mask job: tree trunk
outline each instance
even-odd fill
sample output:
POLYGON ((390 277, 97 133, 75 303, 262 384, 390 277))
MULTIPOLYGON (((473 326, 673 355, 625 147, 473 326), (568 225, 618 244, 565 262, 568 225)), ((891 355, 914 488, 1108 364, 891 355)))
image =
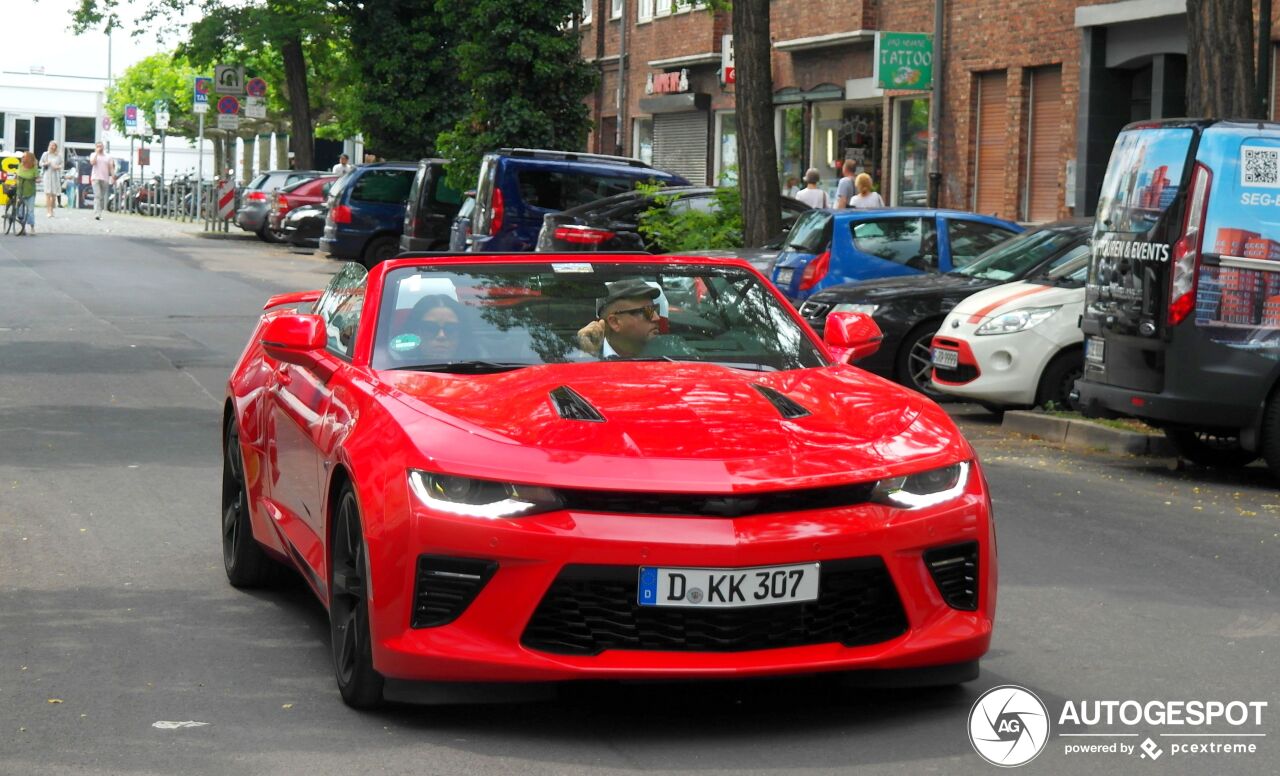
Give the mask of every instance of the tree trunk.
POLYGON ((747 247, 761 247, 781 232, 781 221, 777 158, 775 142, 773 94, 771 67, 770 0, 735 0, 732 7, 732 21, 736 66, 736 109, 739 189, 741 193, 744 228, 744 242, 747 247))
POLYGON ((1254 90, 1252 0, 1187 0, 1188 41, 1187 108, 1191 117, 1234 118, 1262 117, 1262 109, 1254 90))
POLYGON ((314 153, 313 130, 307 82, 307 69, 301 41, 296 37, 282 44, 283 62, 290 106, 294 152, 294 169, 309 170, 314 168, 314 153))

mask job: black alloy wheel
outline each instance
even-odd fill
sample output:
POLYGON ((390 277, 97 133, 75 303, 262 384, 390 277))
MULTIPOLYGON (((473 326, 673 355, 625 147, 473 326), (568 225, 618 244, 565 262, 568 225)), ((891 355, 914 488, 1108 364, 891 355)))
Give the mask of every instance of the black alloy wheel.
POLYGON ((932 341, 939 329, 939 321, 920 323, 908 333, 899 349, 895 372, 896 381, 921 393, 932 398, 939 398, 943 394, 933 386, 931 381, 932 369, 932 341))
POLYGON ((238 588, 251 588, 269 586, 279 581, 283 568, 269 557, 253 536, 250 518, 242 452, 236 420, 232 417, 225 432, 222 495, 222 546, 225 572, 231 585, 238 588))
POLYGON ((1248 465, 1258 458, 1258 453, 1242 448, 1238 435, 1222 433, 1208 430, 1184 428, 1165 428, 1164 433, 1173 445, 1179 456, 1201 466, 1215 468, 1240 468, 1248 465))
POLYGON ((384 678, 373 669, 368 598, 368 564, 357 501, 351 486, 346 484, 337 498, 331 545, 330 619, 332 652, 337 683, 344 702, 349 706, 359 709, 375 708, 381 704, 384 678))

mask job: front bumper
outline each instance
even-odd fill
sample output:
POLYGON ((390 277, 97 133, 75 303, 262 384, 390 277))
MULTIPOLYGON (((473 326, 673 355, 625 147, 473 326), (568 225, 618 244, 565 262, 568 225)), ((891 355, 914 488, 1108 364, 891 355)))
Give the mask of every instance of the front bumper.
POLYGON ((952 395, 1003 406, 1033 406, 1036 401, 1040 375, 1056 349, 1054 344, 1039 334, 1034 328, 1023 332, 986 336, 972 336, 973 326, 945 329, 934 338, 934 348, 956 351, 961 369, 953 370, 933 369, 933 383, 939 391, 952 395))
MULTIPOLYGON (((704 678, 874 669, 913 669, 973 662, 987 651, 994 618, 997 574, 989 502, 980 470, 974 466, 967 494, 942 506, 909 511, 873 504, 740 518, 667 517, 561 512, 517 520, 487 521, 445 516, 414 506, 403 537, 369 541, 375 596, 371 602, 375 669, 389 678, 413 681, 503 682, 633 678, 638 679, 704 678), (818 561, 833 567, 849 559, 871 559, 884 568, 901 603, 905 623, 889 639, 850 647, 837 642, 732 651, 607 649, 596 654, 559 654, 530 646, 526 628, 559 577, 580 567, 611 568, 621 578, 635 578, 639 566, 737 568, 818 561), (454 620, 436 627, 411 628, 418 558, 424 555, 478 559, 498 565, 473 601, 454 620), (976 609, 969 611, 950 607, 923 560, 928 550, 965 543, 977 543, 976 609)), ((705 627, 714 627, 714 610, 693 610, 692 619, 706 618, 705 627)), ((607 621, 592 627, 613 628, 607 621)))

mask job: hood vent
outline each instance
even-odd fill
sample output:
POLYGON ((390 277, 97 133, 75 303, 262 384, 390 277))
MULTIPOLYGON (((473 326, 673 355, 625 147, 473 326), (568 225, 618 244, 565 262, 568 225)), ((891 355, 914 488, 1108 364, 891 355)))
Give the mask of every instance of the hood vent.
POLYGON ((804 417, 812 414, 809 410, 783 394, 771 388, 753 382, 752 387, 773 405, 785 419, 794 419, 804 417))
POLYGON ((580 395, 567 386, 560 386, 550 392, 549 396, 557 412, 563 419, 590 422, 606 422, 604 416, 592 405, 580 395))

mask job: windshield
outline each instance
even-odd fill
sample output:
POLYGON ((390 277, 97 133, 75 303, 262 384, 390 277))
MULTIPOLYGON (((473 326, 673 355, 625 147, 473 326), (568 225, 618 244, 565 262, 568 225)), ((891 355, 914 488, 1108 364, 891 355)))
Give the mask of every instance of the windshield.
POLYGON ((1081 236, 1074 233, 1048 229, 1042 229, 1017 236, 988 250, 979 256, 971 264, 954 271, 958 274, 1003 282, 1018 278, 1072 243, 1080 240, 1081 236))
POLYGON ((829 363, 821 349, 757 277, 743 269, 705 265, 594 263, 424 266, 395 269, 386 275, 372 362, 374 369, 425 369, 450 372, 475 372, 621 357, 649 360, 706 362, 767 372, 819 366, 829 363), (634 292, 617 298, 618 288, 634 292))
POLYGON ((1098 231, 1114 233, 1142 233, 1150 231, 1177 196, 1194 131, 1188 128, 1160 129, 1147 128, 1122 132, 1114 145, 1102 187, 1097 212, 1098 231))

